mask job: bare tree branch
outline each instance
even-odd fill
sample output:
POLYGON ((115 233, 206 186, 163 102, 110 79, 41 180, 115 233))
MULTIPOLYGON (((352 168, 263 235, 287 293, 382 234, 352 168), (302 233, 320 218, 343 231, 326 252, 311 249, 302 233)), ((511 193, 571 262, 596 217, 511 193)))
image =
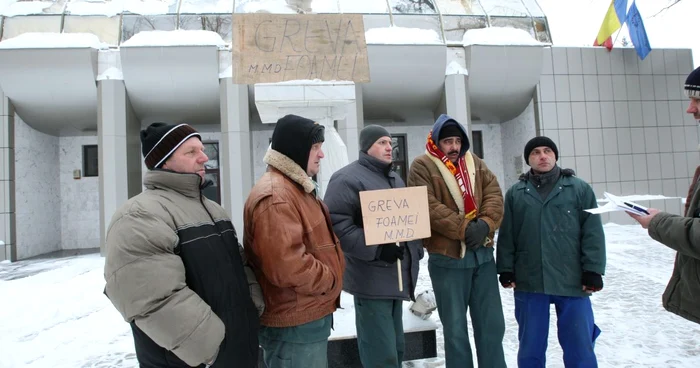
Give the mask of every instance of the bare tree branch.
POLYGON ((655 17, 665 11, 677 4, 682 0, 670 0, 671 2, 669 5, 665 7, 655 14, 650 17, 651 18, 655 17))

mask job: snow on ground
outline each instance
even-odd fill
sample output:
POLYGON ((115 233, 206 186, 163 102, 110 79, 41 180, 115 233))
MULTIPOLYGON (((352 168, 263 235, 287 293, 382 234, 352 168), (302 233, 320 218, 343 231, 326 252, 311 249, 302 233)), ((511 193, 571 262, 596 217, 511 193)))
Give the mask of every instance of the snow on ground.
MULTIPOLYGON (((69 258, 0 263, 0 327, 1 367, 133 367, 137 366, 130 329, 103 294, 104 281, 102 275, 104 259, 95 254, 69 258)), ((665 311, 661 305, 661 295, 671 274, 675 252, 649 239, 645 230, 635 225, 624 226, 609 224, 605 226, 608 249, 608 264, 604 290, 592 298, 597 323, 603 332, 596 345, 600 367, 656 367, 675 368, 700 366, 700 326, 665 311)), ((504 345, 508 366, 515 367, 517 351, 517 325, 514 318, 512 291, 501 289, 506 325, 504 345)), ((547 367, 563 367, 561 350, 556 339, 556 319, 552 308, 547 367)), ((438 358, 417 362, 405 362, 403 367, 444 367, 444 340, 438 327, 438 358)), ((426 259, 423 259, 417 293, 431 288, 426 259)), ((351 308, 353 303, 347 297, 343 302, 344 307, 351 308)), ((441 326, 436 312, 430 318, 441 326)), ((338 314, 350 315, 352 310, 345 310, 338 314)), ((336 324, 342 324, 342 318, 336 318, 336 324)), ((352 329, 347 322, 343 329, 352 329)))

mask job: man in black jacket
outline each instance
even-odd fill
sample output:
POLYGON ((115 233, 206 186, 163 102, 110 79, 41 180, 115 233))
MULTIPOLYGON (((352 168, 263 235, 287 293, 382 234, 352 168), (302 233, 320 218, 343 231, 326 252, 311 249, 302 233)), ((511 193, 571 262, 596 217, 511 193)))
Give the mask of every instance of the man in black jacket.
POLYGON ((414 294, 418 273, 419 261, 423 256, 422 243, 418 241, 403 243, 398 247, 394 244, 367 246, 365 242, 361 205, 359 195, 360 191, 400 188, 405 187, 404 181, 392 170, 392 140, 387 130, 381 126, 369 125, 360 132, 360 158, 333 174, 328 185, 324 200, 330 210, 334 231, 339 238, 346 258, 346 270, 344 274, 343 289, 354 296, 358 345, 362 364, 366 367, 401 367, 404 348, 404 337, 402 321, 402 300, 415 300, 414 294), (397 268, 391 266, 401 259, 403 291, 399 291, 397 268))

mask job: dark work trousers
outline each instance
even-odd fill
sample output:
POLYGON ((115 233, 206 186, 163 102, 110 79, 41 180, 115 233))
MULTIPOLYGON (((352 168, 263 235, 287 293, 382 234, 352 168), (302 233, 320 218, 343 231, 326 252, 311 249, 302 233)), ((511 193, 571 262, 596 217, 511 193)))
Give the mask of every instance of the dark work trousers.
POLYGON ((439 314, 443 327, 445 347, 446 368, 473 368, 473 359, 468 333, 467 310, 470 312, 479 367, 498 368, 506 368, 502 342, 505 330, 505 324, 499 290, 495 261, 492 259, 473 268, 450 268, 442 267, 429 263, 429 270, 436 299, 439 314))
POLYGON ((405 344, 402 318, 402 300, 382 299, 368 299, 355 296, 354 299, 358 345, 360 357, 363 367, 382 368, 401 368, 405 344))

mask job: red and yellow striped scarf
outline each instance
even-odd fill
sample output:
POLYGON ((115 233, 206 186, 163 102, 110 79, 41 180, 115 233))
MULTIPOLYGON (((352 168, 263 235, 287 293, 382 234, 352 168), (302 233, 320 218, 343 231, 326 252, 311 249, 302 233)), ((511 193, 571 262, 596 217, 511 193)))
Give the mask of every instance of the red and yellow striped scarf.
POLYGON ((455 178, 458 185, 461 191, 464 202, 465 218, 472 221, 477 215, 477 206, 473 196, 469 173, 466 167, 465 160, 463 156, 459 158, 458 165, 456 165, 450 161, 448 157, 441 151, 432 138, 432 130, 428 135, 426 147, 427 152, 438 159, 445 164, 445 165, 455 178))

